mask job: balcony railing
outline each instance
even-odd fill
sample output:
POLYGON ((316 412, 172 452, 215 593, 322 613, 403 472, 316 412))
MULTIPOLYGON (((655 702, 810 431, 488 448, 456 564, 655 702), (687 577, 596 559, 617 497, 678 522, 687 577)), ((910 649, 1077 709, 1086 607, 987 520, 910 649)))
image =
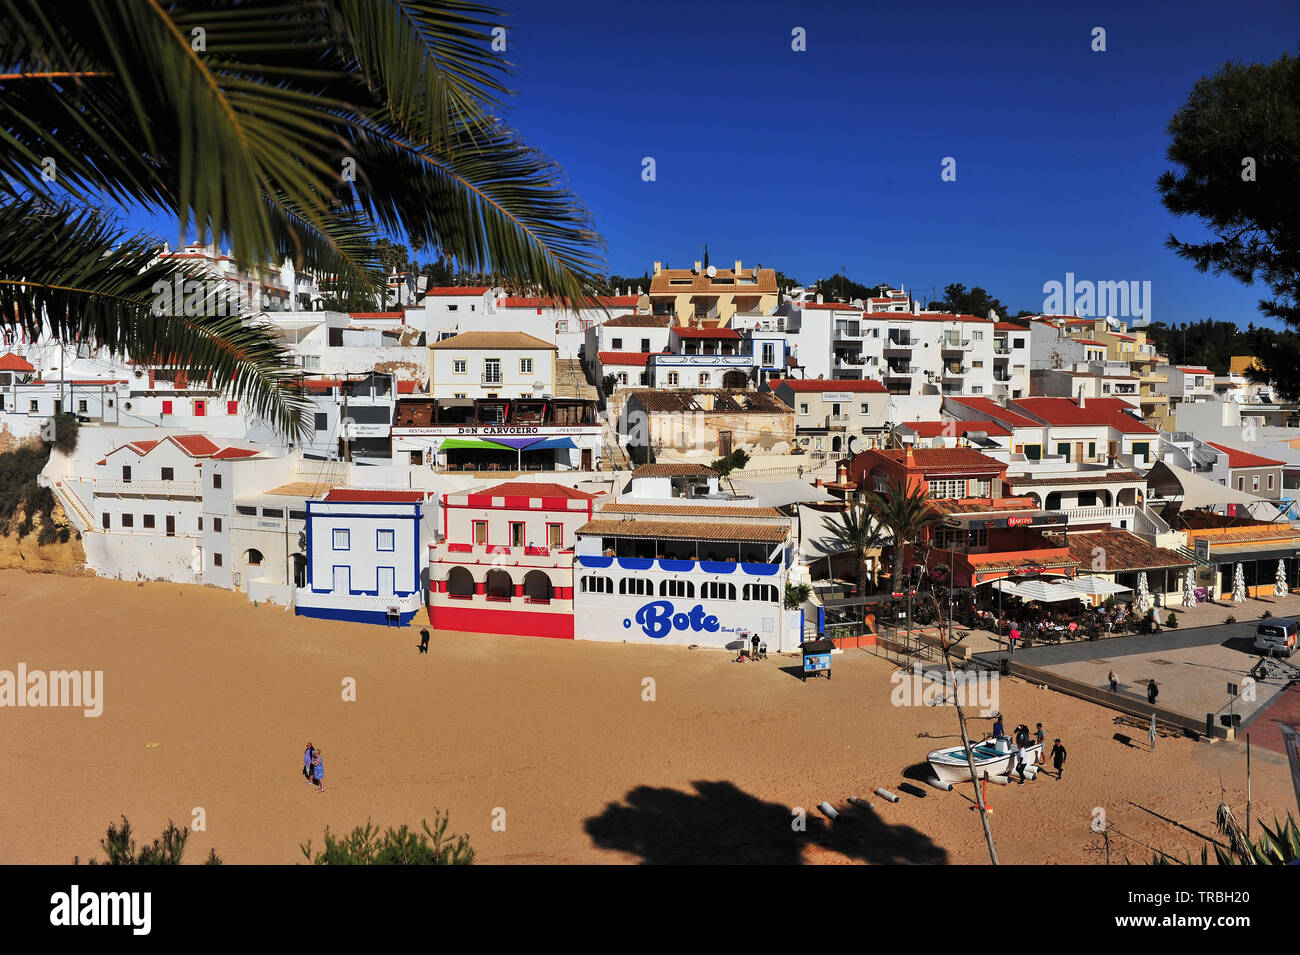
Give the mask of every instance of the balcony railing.
POLYGON ((846 425, 851 420, 851 416, 847 414, 828 414, 826 417, 827 427, 846 425))
POLYGON ((202 498, 202 490, 199 481, 128 480, 114 479, 97 479, 89 483, 93 494, 126 494, 136 496, 202 498))
POLYGON ((943 372, 943 376, 963 376, 969 373, 969 366, 961 365, 944 365, 943 372))
POLYGON ((884 373, 884 377, 891 378, 910 377, 919 373, 920 369, 916 366, 888 366, 884 373))
POLYGON ((500 373, 494 375, 485 373, 481 377, 481 385, 499 385, 503 383, 503 379, 500 373))
POLYGON ((847 365, 860 366, 864 365, 866 362, 865 356, 861 355, 836 354, 836 358, 839 363, 847 365))
POLYGON ((967 339, 958 339, 944 336, 941 347, 945 351, 961 351, 971 347, 971 340, 967 339))
POLYGON ((890 336, 884 343, 884 350, 889 351, 900 351, 905 350, 910 351, 916 344, 915 340, 909 339, 898 339, 890 336))

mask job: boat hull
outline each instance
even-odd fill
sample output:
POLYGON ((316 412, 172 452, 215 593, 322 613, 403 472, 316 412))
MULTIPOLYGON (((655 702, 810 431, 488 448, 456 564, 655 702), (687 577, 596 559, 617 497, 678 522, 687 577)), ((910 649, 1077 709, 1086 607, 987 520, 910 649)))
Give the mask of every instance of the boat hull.
MULTIPOLYGON (((1015 772, 1017 751, 1013 747, 1006 751, 998 751, 990 740, 972 744, 976 779, 999 776, 1012 776, 1015 772)), ((973 779, 964 747, 958 746, 932 752, 927 759, 936 779, 942 782, 961 782, 973 779)), ((1026 747, 1027 765, 1032 765, 1040 761, 1042 749, 1041 743, 1026 747)))

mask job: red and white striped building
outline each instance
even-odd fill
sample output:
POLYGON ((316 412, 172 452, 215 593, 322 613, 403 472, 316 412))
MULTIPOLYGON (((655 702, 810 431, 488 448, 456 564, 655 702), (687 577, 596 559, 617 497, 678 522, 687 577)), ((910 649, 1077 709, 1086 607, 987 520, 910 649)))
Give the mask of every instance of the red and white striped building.
POLYGON ((443 540, 429 546, 429 618, 436 629, 485 633, 574 638, 573 593, 573 553, 577 530, 591 520, 599 495, 552 483, 513 481, 486 488, 445 494, 442 501, 443 540))

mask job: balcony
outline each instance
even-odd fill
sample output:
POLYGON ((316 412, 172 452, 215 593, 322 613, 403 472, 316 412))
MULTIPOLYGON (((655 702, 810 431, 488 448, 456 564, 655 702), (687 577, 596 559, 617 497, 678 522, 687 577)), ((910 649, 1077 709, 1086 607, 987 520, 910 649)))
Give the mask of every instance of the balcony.
POLYGON ((897 338, 890 336, 883 344, 883 348, 886 353, 893 352, 910 352, 917 342, 909 338, 897 338))
POLYGON ((942 373, 944 377, 960 377, 964 376, 970 372, 970 367, 965 365, 957 364, 945 364, 942 373))
POLYGON ((496 374, 483 374, 481 377, 481 384, 484 386, 500 386, 503 382, 503 377, 498 373, 496 374))
POLYGON ((919 374, 920 370, 918 366, 888 366, 884 372, 884 378, 907 378, 919 374))
POLYGON ((836 353, 836 361, 840 364, 860 367, 866 364, 866 357, 860 354, 853 355, 841 353, 836 353))
POLYGON ((1014 378, 1008 373, 996 371, 993 377, 993 381, 1000 383, 1010 383, 1014 378))
POLYGON ((1012 350, 1005 341, 995 341, 993 350, 995 355, 1010 355, 1012 350))
POLYGON ((142 497, 177 498, 202 499, 202 490, 199 481, 130 480, 112 479, 98 479, 91 482, 92 494, 97 495, 112 495, 142 497))
POLYGON ((941 346, 942 351, 949 352, 958 352, 968 350, 972 345, 971 339, 961 339, 945 335, 942 341, 941 346))
POLYGON ((847 414, 828 414, 826 417, 826 428, 839 427, 845 427, 851 421, 851 416, 847 414))
POLYGON ((511 546, 500 544, 480 544, 445 541, 429 545, 429 563, 477 564, 504 567, 546 567, 567 568, 573 564, 573 548, 555 548, 535 545, 511 546))

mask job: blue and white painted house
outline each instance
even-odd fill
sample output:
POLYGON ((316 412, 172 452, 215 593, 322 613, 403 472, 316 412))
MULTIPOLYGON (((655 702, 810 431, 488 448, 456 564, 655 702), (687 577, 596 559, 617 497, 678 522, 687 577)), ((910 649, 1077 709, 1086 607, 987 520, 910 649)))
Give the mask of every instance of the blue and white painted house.
POLYGON ((735 648, 755 634, 773 651, 796 649, 801 639, 800 614, 783 609, 784 590, 795 553, 791 520, 778 510, 719 491, 717 473, 696 465, 652 464, 633 471, 632 489, 618 500, 602 506, 596 518, 577 530, 575 550, 574 635, 576 639, 735 648))
POLYGON ((426 599, 428 544, 434 540, 437 512, 431 501, 431 492, 416 490, 333 488, 322 499, 306 501, 307 584, 296 592, 297 615, 388 625, 409 626, 426 599))

